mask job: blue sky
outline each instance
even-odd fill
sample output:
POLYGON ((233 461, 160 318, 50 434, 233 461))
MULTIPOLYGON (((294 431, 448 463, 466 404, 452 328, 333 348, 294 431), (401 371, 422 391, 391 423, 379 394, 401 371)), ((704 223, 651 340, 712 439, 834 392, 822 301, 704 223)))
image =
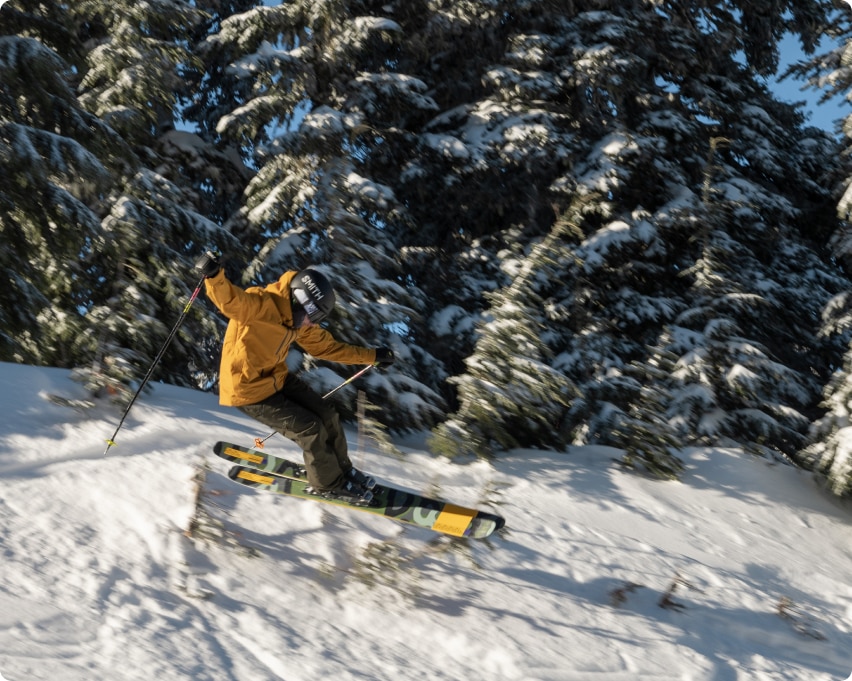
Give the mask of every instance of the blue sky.
MULTIPOLYGON (((782 101, 795 102, 805 102, 805 111, 810 114, 809 123, 833 133, 835 129, 835 122, 852 114, 852 104, 846 100, 844 96, 838 96, 824 103, 819 103, 821 92, 811 89, 802 90, 803 82, 789 78, 782 82, 774 84, 774 88, 782 101)), ((781 58, 783 66, 802 60, 806 58, 796 40, 789 38, 782 42, 781 58)), ((829 48, 817 50, 819 54, 829 48)))

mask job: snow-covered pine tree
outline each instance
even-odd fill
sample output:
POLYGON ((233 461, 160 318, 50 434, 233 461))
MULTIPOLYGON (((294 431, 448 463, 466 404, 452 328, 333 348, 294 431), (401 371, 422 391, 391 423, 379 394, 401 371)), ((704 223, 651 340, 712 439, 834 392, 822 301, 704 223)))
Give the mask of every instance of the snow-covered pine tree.
MULTIPOLYGON (((832 345, 840 344, 846 348, 844 358, 825 388, 823 406, 827 412, 812 424, 807 443, 797 457, 802 464, 812 469, 824 480, 831 491, 838 495, 852 496, 852 463, 850 411, 852 404, 852 346, 849 341, 852 334, 852 293, 848 290, 832 298, 823 310, 822 336, 832 345)), ((792 66, 789 73, 808 78, 811 86, 822 90, 825 98, 848 92, 852 85, 852 22, 847 8, 835 9, 821 29, 837 45, 829 51, 792 66)), ((836 182, 837 212, 842 223, 830 241, 831 251, 836 261, 848 275, 852 270, 852 166, 849 162, 849 151, 852 146, 852 115, 848 115, 837 123, 843 134, 841 159, 845 159, 840 180, 836 182)))
POLYGON ((850 419, 850 405, 852 405, 852 366, 850 362, 852 351, 846 355, 843 365, 826 387, 826 398, 823 405, 829 410, 827 414, 812 424, 808 442, 797 455, 798 461, 812 470, 826 482, 826 486, 834 493, 841 496, 852 496, 852 419, 850 419))
POLYGON ((679 356, 674 377, 680 386, 692 386, 704 397, 698 402, 680 401, 680 415, 687 421, 686 408, 691 409, 691 435, 715 443, 735 443, 762 454, 778 452, 794 457, 808 427, 808 415, 818 400, 821 377, 826 377, 830 364, 817 335, 819 310, 832 295, 848 284, 831 265, 822 260, 816 233, 802 218, 810 210, 813 221, 824 217, 828 192, 819 185, 820 170, 811 167, 812 150, 823 156, 833 145, 820 131, 797 129, 783 108, 755 91, 751 105, 728 118, 741 104, 722 100, 717 115, 734 134, 712 154, 706 177, 702 221, 695 243, 701 248, 694 265, 683 273, 692 284, 687 307, 673 322, 673 336, 685 342, 668 347, 679 356), (754 142, 756 130, 771 132, 775 149, 754 142), (771 185, 764 178, 774 177, 771 185))
MULTIPOLYGON (((191 265, 204 247, 213 244, 235 247, 238 242, 203 213, 211 211, 210 194, 215 190, 240 188, 240 182, 220 180, 238 175, 223 154, 217 154, 198 137, 174 129, 180 118, 180 103, 187 95, 186 74, 198 66, 187 48, 189 38, 204 16, 198 8, 175 0, 157 0, 151 3, 87 1, 74 4, 71 12, 86 37, 86 68, 80 72, 79 101, 121 133, 137 154, 134 162, 124 169, 119 186, 101 201, 106 211, 101 227, 102 241, 96 271, 101 284, 93 293, 86 309, 87 326, 74 345, 92 361, 88 383, 138 380, 146 372, 198 281, 191 265)), ((198 339, 217 337, 216 320, 194 309, 158 366, 154 376, 182 385, 204 385, 210 382, 216 362, 216 348, 198 339)))
MULTIPOLYGON (((852 422, 849 417, 852 406, 852 346, 849 339, 852 334, 852 292, 848 291, 839 294, 826 304, 823 314, 822 335, 832 346, 838 343, 845 343, 846 351, 841 364, 837 369, 824 389, 824 398, 822 406, 827 412, 812 423, 807 441, 796 457, 800 464, 812 470, 826 482, 827 486, 833 493, 843 496, 852 496, 852 422)), ((848 214, 842 215, 846 225, 835 235, 833 242, 838 261, 842 262, 846 271, 850 271, 849 248, 848 214)))
MULTIPOLYGON (((557 345, 557 363, 579 386, 583 396, 573 404, 572 417, 587 427, 587 442, 605 438, 612 409, 627 407, 621 384, 627 366, 642 366, 649 346, 668 353, 676 348, 659 345, 661 332, 677 322, 671 337, 691 340, 706 363, 699 374, 726 396, 723 408, 737 426, 726 433, 740 443, 792 452, 806 425, 805 411, 812 405, 828 364, 815 337, 817 313, 824 302, 844 284, 832 267, 820 260, 819 245, 826 232, 813 229, 825 220, 829 196, 821 181, 832 169, 832 140, 818 130, 803 128, 801 116, 791 107, 776 102, 754 73, 771 71, 776 57, 775 37, 760 52, 755 32, 772 37, 786 24, 781 15, 741 21, 724 2, 701 8, 675 3, 576 14, 564 35, 575 41, 570 74, 580 88, 586 117, 579 119, 585 156, 556 187, 595 189, 606 196, 595 208, 599 217, 584 224, 585 238, 575 253, 583 264, 565 271, 559 306, 572 312, 557 345), (714 156, 714 191, 715 213, 702 199, 710 140, 721 136, 728 141, 714 156), (725 316, 699 318, 700 302, 727 307, 725 316), (707 233, 711 234, 717 258, 709 270, 702 266, 707 233), (742 49, 754 61, 744 66, 738 54, 742 49), (717 353, 719 341, 735 354, 717 353), (713 275, 696 283, 699 272, 713 275), (655 50, 646 49, 652 35, 655 50)), ((809 13, 814 3, 802 3, 795 12, 809 13)), ((692 425, 712 420, 712 408, 692 425)))
MULTIPOLYGON (((542 13, 541 3, 443 1, 414 4, 395 15, 407 35, 399 56, 401 68, 424 83, 437 108, 427 117, 410 118, 408 138, 392 137, 399 151, 395 155, 396 173, 384 172, 397 196, 403 201, 416 231, 406 234, 404 254, 419 287, 424 291, 431 311, 417 327, 414 338, 440 360, 440 366, 424 368, 459 417, 460 393, 446 378, 465 374, 465 358, 473 353, 488 300, 485 294, 510 285, 516 273, 500 266, 505 253, 514 262, 552 230, 555 212, 546 188, 570 164, 570 143, 575 127, 560 91, 559 64, 549 62, 547 39, 528 29, 542 13)), ((562 29, 557 16, 552 30, 557 33, 562 29)), ((540 309, 522 313, 539 317, 540 309)))
MULTIPOLYGON (((513 42, 527 47, 512 53, 514 60, 523 59, 523 90, 548 82, 547 96, 534 99, 539 109, 541 99, 557 114, 551 119, 562 132, 555 146, 564 161, 539 178, 546 190, 541 195, 572 215, 579 231, 572 252, 549 277, 549 288, 543 293, 548 307, 547 345, 555 355, 552 365, 579 386, 580 394, 561 415, 565 430, 579 441, 602 442, 613 436, 615 414, 627 418, 635 391, 627 391, 625 371, 655 343, 658 332, 678 309, 677 247, 688 239, 670 228, 669 214, 690 201, 689 169, 695 158, 689 140, 694 131, 690 113, 672 111, 668 93, 655 79, 653 61, 677 57, 678 44, 648 51, 646 41, 663 23, 655 13, 621 6, 602 11, 547 11, 536 2, 539 11, 513 42), (677 161, 665 157, 665 149, 677 146, 677 161), (589 199, 577 205, 577 197, 589 199)), ((632 434, 639 436, 641 415, 634 409, 632 434)), ((644 448, 636 437, 631 448, 637 453, 644 448)), ((647 436, 647 452, 657 446, 647 436)), ((623 437, 612 444, 627 445, 623 437)))
POLYGON ((79 311, 87 306, 100 282, 92 272, 103 244, 100 232, 101 197, 115 187, 115 173, 133 156, 130 149, 113 130, 80 106, 69 83, 78 67, 82 49, 65 5, 42 4, 30 10, 7 5, 0 14, 0 151, 4 180, 0 189, 0 231, 4 245, 0 254, 5 283, 0 294, 0 359, 71 368, 83 359, 74 348, 74 341, 87 326, 79 311), (64 60, 55 50, 62 50, 70 61, 64 60))
MULTIPOLYGON (((234 84, 238 105, 220 113, 215 128, 222 138, 242 147, 259 171, 247 187, 244 206, 229 224, 250 237, 259 249, 245 272, 243 284, 267 282, 285 270, 316 266, 327 274, 337 290, 339 323, 334 325, 337 338, 368 346, 390 345, 399 357, 393 370, 367 376, 364 382, 371 402, 382 406, 381 419, 398 429, 421 428, 434 424, 442 412, 441 396, 418 378, 418 367, 430 361, 427 350, 407 342, 424 302, 412 274, 403 270, 400 252, 411 226, 405 208, 388 185, 379 180, 388 139, 410 117, 435 108, 421 81, 393 71, 389 55, 403 35, 399 24, 387 17, 381 4, 289 2, 273 7, 257 7, 224 19, 218 31, 205 42, 205 59, 224 64, 223 77, 234 84)), ((328 365, 315 378, 331 387, 341 380, 339 365, 328 365)), ((303 366, 313 371, 313 362, 303 366)))
MULTIPOLYGON (((705 212, 701 199, 707 150, 713 136, 734 135, 733 166, 763 189, 756 213, 769 221, 783 214, 795 243, 782 251, 797 257, 779 267, 802 275, 791 279, 799 288, 779 295, 813 310, 808 296, 824 299, 837 284, 828 268, 810 267, 817 259, 802 226, 822 217, 827 196, 819 187, 819 170, 810 160, 830 153, 830 141, 816 131, 802 136, 801 119, 789 107, 775 106, 756 73, 770 73, 777 62, 777 40, 788 25, 813 42, 812 26, 822 10, 813 2, 796 3, 789 14, 744 15, 729 2, 696 7, 682 3, 601 7, 599 3, 562 6, 533 1, 505 8, 514 20, 503 23, 475 22, 489 47, 481 52, 492 58, 481 88, 469 89, 477 99, 458 102, 428 123, 428 147, 444 154, 448 186, 461 177, 459 203, 488 218, 471 224, 451 222, 458 243, 489 228, 490 259, 497 260, 500 230, 526 240, 546 226, 542 208, 553 201, 564 208, 577 196, 597 191, 602 199, 587 209, 576 263, 567 260, 549 294, 554 318, 567 322, 550 328, 547 342, 557 354, 555 365, 581 386, 582 397, 572 403, 569 430, 583 427, 590 442, 608 437, 609 415, 630 406, 623 385, 625 370, 640 371, 650 347, 657 347, 660 334, 689 304, 687 272, 699 256, 694 235, 705 212), (509 232, 508 206, 523 208, 523 232, 509 232), (471 190, 498 168, 498 182, 481 194, 471 190), (777 127, 760 130, 760 117, 776 117, 777 127), (500 215, 478 198, 490 196, 500 215), (519 193, 513 179, 522 177, 526 191, 519 193), (743 66, 740 54, 747 54, 750 64, 743 66)), ((808 383, 805 356, 789 348, 815 348, 806 315, 790 321, 792 330, 780 355, 795 364, 798 380, 808 383)), ((412 165, 418 182, 430 192, 437 175, 425 155, 412 165)), ((445 24, 485 9, 475 2, 446 13, 445 24)), ((785 398, 802 407, 804 392, 792 385, 785 398)), ((456 302, 440 292, 432 298, 452 311, 456 302)), ((733 231, 747 211, 730 218, 733 231)))
POLYGON ((191 4, 178 0, 152 0, 142 3, 125 0, 80 0, 69 7, 86 42, 86 69, 81 75, 79 86, 79 99, 84 106, 121 134, 124 139, 135 146, 149 144, 159 131, 174 127, 178 101, 184 90, 183 72, 196 66, 187 48, 188 37, 194 27, 202 21, 202 12, 191 4))
POLYGON ((669 388, 675 358, 669 351, 658 348, 651 348, 648 358, 625 367, 620 384, 625 396, 618 402, 627 402, 624 409, 614 406, 608 416, 610 422, 607 426, 601 425, 602 435, 599 442, 625 450, 625 454, 619 461, 623 466, 633 469, 642 469, 660 478, 677 478, 683 469, 683 463, 677 455, 684 444, 672 422, 673 395, 669 388))
POLYGON ((489 456, 498 451, 531 444, 559 449, 569 440, 562 428, 563 416, 576 390, 564 374, 553 369, 551 353, 541 338, 549 326, 545 301, 539 292, 551 282, 560 260, 571 257, 565 246, 569 233, 578 231, 575 224, 565 219, 556 222, 550 234, 532 248, 519 262, 506 258, 506 266, 516 270, 511 285, 486 296, 492 303, 479 331, 474 353, 466 359, 466 373, 452 379, 458 386, 460 405, 458 411, 436 428, 430 441, 430 449, 447 456, 469 455, 489 456))

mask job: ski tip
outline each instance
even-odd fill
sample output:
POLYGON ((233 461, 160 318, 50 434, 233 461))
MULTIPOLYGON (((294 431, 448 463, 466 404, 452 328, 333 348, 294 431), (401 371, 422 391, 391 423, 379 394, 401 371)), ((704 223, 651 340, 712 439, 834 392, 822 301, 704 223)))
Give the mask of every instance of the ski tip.
POLYGON ((490 515, 477 529, 474 533, 474 536, 478 538, 487 538, 499 532, 505 525, 505 519, 499 516, 494 515, 490 515))

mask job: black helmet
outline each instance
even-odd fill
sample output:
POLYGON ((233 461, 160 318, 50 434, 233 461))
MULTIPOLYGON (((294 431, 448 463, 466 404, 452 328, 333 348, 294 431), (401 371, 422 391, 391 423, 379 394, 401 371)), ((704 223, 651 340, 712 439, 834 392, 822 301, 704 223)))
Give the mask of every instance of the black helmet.
POLYGON ((324 320, 332 310, 335 304, 336 296, 328 279, 315 269, 306 269, 297 273, 291 281, 290 286, 292 297, 297 304, 303 308, 311 322, 317 324, 324 320))

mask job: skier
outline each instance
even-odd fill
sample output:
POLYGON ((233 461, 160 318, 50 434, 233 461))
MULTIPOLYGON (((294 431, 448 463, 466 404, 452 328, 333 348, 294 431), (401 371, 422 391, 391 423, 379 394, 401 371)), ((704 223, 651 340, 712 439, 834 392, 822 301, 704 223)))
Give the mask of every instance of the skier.
POLYGON ((234 407, 297 443, 302 448, 308 480, 315 493, 325 497, 369 502, 374 479, 355 469, 349 459, 347 444, 338 413, 299 377, 288 373, 286 359, 290 346, 295 343, 315 357, 347 364, 371 364, 385 368, 393 363, 394 355, 388 347, 368 348, 341 343, 319 325, 334 308, 335 293, 327 278, 315 269, 285 272, 276 282, 263 287, 239 288, 228 280, 217 254, 208 250, 194 266, 203 275, 207 296, 229 320, 222 348, 219 379, 221 404, 234 407))

